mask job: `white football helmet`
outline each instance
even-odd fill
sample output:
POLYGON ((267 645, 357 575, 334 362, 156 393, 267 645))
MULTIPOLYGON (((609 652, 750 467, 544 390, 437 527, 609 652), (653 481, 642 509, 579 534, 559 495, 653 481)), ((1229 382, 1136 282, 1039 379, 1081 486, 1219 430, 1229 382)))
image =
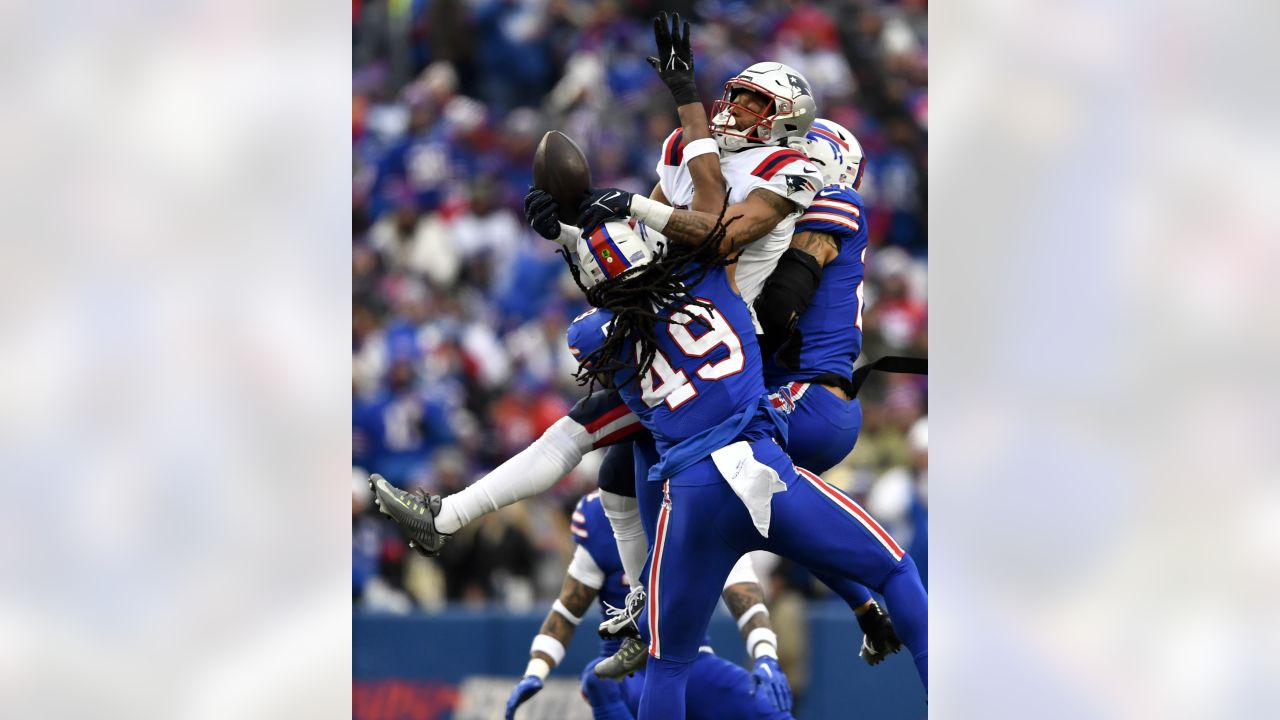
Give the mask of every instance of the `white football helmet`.
POLYGON ((602 224, 589 235, 579 237, 576 250, 585 286, 591 287, 602 281, 619 277, 630 270, 646 265, 653 259, 654 253, 648 242, 646 227, 633 218, 628 220, 613 220, 602 224))
POLYGON ((750 147, 773 145, 785 145, 789 139, 803 137, 816 117, 816 104, 808 82, 798 71, 784 64, 773 62, 755 63, 725 83, 722 98, 713 103, 710 130, 722 150, 735 151, 750 147), (742 90, 748 90, 762 95, 770 101, 762 113, 753 112, 733 101, 734 93, 742 90), (757 120, 748 127, 738 127, 730 108, 739 108, 757 120))
POLYGON ((865 165, 865 158, 861 145, 849 130, 832 121, 819 118, 814 120, 808 132, 803 139, 790 144, 804 152, 813 163, 819 167, 825 184, 850 184, 855 190, 859 187, 865 165))

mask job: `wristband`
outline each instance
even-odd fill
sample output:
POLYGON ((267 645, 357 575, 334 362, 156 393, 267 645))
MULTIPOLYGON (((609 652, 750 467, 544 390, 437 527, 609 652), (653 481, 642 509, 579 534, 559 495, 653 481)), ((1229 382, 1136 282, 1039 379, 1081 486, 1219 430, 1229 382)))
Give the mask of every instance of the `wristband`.
POLYGON ((666 226, 674 210, 671 206, 658 202, 639 194, 634 194, 630 203, 631 214, 650 228, 658 232, 662 232, 666 226))
POLYGON ((529 662, 524 673, 524 677, 535 676, 544 681, 552 667, 544 660, 540 658, 532 658, 529 662))
POLYGON ((683 161, 687 163, 696 157, 706 154, 719 154, 719 148, 716 142, 713 138, 703 138, 691 142, 683 148, 683 161))
POLYGON ((558 664, 563 660, 566 650, 562 643, 554 637, 544 634, 538 634, 533 640, 531 645, 530 652, 542 652, 551 658, 554 664, 558 664))
POLYGON ((765 656, 777 658, 777 634, 770 628, 755 628, 748 634, 746 645, 750 656, 754 659, 765 656))
POLYGON ((581 622, 581 618, 572 614, 564 604, 557 598, 552 605, 552 611, 556 612, 566 619, 571 624, 576 626, 581 622))

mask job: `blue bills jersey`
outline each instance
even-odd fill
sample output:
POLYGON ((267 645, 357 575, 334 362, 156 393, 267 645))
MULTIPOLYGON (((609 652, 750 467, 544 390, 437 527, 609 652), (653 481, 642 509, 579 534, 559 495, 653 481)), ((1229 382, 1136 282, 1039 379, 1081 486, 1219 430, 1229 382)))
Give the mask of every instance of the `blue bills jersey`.
MULTIPOLYGON (((622 371, 613 381, 624 402, 653 435, 660 455, 671 447, 754 407, 765 393, 760 356, 750 313, 740 296, 731 289, 725 269, 716 268, 690 290, 690 295, 709 302, 712 309, 690 304, 680 308, 665 308, 660 315, 675 318, 677 322, 657 324, 658 352, 649 371, 639 379, 632 370, 622 371)), ((577 358, 584 358, 600 346, 611 329, 612 314, 605 310, 593 310, 575 319, 568 331, 569 347, 577 358)), ((637 354, 636 347, 627 347, 624 352, 637 354)))
POLYGON ((571 530, 574 542, 583 547, 590 555, 605 577, 599 592, 602 613, 604 602, 614 607, 621 607, 629 589, 611 527, 605 515, 598 491, 594 491, 580 499, 572 515, 571 530))
POLYGON ((825 187, 796 224, 795 232, 819 232, 832 236, 839 245, 839 254, 824 267, 822 278, 808 307, 797 323, 795 333, 773 356, 765 360, 765 382, 770 388, 827 373, 849 377, 862 346, 862 298, 868 235, 861 196, 849 185, 834 184, 825 187))

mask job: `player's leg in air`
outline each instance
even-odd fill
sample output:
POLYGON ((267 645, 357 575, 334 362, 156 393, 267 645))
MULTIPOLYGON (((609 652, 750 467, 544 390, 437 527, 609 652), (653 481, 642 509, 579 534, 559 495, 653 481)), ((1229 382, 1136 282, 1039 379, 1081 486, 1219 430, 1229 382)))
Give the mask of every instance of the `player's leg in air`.
MULTIPOLYGON (((897 635, 910 651, 922 680, 927 688, 928 631, 927 597, 914 562, 880 524, 854 501, 807 470, 792 467, 790 458, 781 452, 764 447, 762 452, 757 451, 756 458, 773 468, 787 486, 787 491, 773 495, 771 505, 772 519, 769 536, 764 548, 800 563, 826 582, 864 584, 884 596, 897 635), (822 532, 813 532, 813 527, 820 527, 822 532)), ((751 528, 739 527, 739 532, 747 533, 751 528)))
MULTIPOLYGON (((780 409, 788 410, 789 427, 787 453, 797 466, 816 469, 812 473, 820 475, 848 455, 856 441, 862 418, 861 409, 857 399, 847 400, 832 390, 817 384, 795 382, 784 386, 770 396, 771 402, 780 409)), ((902 645, 890 620, 864 585, 842 576, 815 570, 814 576, 844 600, 853 611, 864 634, 859 654, 869 665, 877 665, 886 657, 899 651, 902 645)))
POLYGON ((567 416, 557 421, 529 446, 460 492, 444 497, 416 489, 407 491, 393 486, 378 474, 370 476, 370 485, 380 510, 394 520, 418 552, 428 556, 438 554, 450 535, 483 515, 547 491, 576 466, 587 452, 619 442, 644 431, 639 421, 613 392, 597 392, 578 401, 567 416))
MULTIPOLYGON (((633 441, 623 441, 609 447, 599 469, 598 482, 603 509, 612 529, 625 574, 625 578, 631 589, 621 606, 605 608, 606 616, 599 629, 603 634, 616 635, 635 622, 643 610, 645 594, 642 580, 644 567, 650 546, 636 493, 633 441)), ((648 433, 638 433, 643 439, 648 433)))

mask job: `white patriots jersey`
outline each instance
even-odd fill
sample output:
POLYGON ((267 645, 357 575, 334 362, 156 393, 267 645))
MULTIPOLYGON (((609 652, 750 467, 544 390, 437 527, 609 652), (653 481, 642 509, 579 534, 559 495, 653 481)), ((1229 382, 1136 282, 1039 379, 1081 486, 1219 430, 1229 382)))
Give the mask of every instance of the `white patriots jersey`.
MULTIPOLYGON (((730 205, 744 201, 750 192, 758 188, 765 188, 806 208, 813 202, 815 195, 825 184, 820 172, 802 152, 788 147, 767 146, 720 154, 721 166, 728 190, 730 205)), ((786 216, 767 234, 745 246, 736 264, 735 279, 743 299, 750 309, 780 257, 790 245, 795 223, 803 210, 796 210, 786 216)), ((682 129, 677 129, 666 138, 657 168, 661 190, 669 202, 677 208, 687 208, 692 201, 693 183, 683 156, 682 129)), ((752 316, 758 334, 761 330, 752 307, 752 316)))

